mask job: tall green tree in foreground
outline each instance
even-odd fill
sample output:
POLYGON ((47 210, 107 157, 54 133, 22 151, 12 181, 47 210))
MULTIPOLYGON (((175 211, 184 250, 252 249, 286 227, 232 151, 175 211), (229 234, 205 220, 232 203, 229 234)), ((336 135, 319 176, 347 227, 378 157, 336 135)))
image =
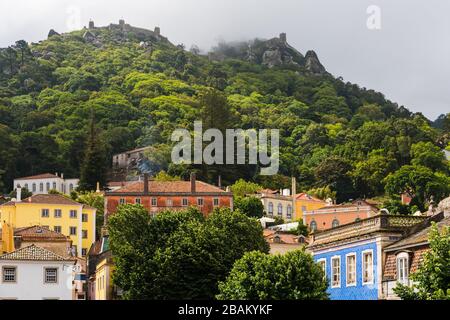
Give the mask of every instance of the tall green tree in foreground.
POLYGON ((327 283, 322 270, 314 261, 311 255, 302 250, 297 250, 281 255, 269 255, 258 252, 251 252, 246 254, 239 260, 235 264, 230 274, 225 281, 219 284, 220 293, 216 296, 220 300, 268 300, 272 299, 277 300, 321 300, 328 299, 327 288, 327 283))
POLYGON ((96 185, 98 181, 102 187, 106 185, 106 174, 108 166, 106 157, 107 151, 104 143, 99 136, 99 131, 96 127, 94 117, 92 117, 90 124, 90 129, 84 159, 80 169, 80 178, 79 189, 83 191, 91 191, 96 190, 96 185))
POLYGON ((416 283, 411 287, 406 286, 399 283, 394 291, 398 296, 404 300, 450 300, 450 226, 445 226, 440 233, 438 227, 434 224, 431 230, 429 239, 430 245, 430 250, 425 254, 424 259, 417 272, 411 275, 411 280, 416 283))
POLYGON ((243 256, 246 252, 257 250, 263 252, 269 252, 268 245, 263 236, 261 227, 256 219, 252 219, 237 211, 233 212, 228 209, 217 209, 209 218, 204 218, 198 210, 190 208, 184 211, 175 212, 169 211, 163 212, 152 218, 143 207, 134 205, 120 206, 117 213, 110 218, 108 224, 111 247, 114 254, 116 268, 113 281, 123 289, 125 299, 212 299, 218 292, 218 282, 225 280, 235 261, 243 256))

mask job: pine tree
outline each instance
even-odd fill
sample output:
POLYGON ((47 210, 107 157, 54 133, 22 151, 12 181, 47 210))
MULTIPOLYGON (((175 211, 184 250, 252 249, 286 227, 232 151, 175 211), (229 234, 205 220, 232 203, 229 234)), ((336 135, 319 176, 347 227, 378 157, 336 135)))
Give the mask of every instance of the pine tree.
POLYGON ((91 117, 89 135, 87 139, 87 144, 85 152, 84 160, 81 166, 80 173, 80 179, 79 190, 84 191, 91 191, 96 190, 96 185, 98 181, 102 187, 106 184, 106 175, 107 169, 106 148, 99 136, 99 130, 96 128, 94 116, 91 117))

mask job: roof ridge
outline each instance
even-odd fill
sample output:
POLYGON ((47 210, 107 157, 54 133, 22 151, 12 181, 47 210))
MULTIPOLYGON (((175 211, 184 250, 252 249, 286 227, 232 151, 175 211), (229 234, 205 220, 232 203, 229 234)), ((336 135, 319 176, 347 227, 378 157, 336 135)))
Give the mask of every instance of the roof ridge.
POLYGON ((21 248, 9 253, 0 256, 0 260, 32 260, 47 261, 45 260, 54 261, 63 261, 72 260, 69 258, 65 258, 59 255, 54 252, 36 245, 32 243, 31 245, 21 248), (20 256, 21 252, 26 252, 31 250, 30 254, 35 256, 40 253, 49 258, 47 259, 42 258, 37 258, 33 257, 29 259, 20 256), (35 250, 40 252, 33 251, 35 250))

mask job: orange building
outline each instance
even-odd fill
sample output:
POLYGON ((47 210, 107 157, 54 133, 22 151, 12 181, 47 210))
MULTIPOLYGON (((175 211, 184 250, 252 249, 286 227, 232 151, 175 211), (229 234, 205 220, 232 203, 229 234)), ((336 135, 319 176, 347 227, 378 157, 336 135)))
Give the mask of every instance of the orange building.
POLYGON ((314 197, 306 193, 300 193, 295 195, 295 215, 294 220, 302 220, 305 212, 319 209, 323 207, 327 204, 326 202, 320 199, 314 197))
POLYGON ((181 210, 193 206, 198 208, 204 215, 209 215, 216 207, 224 207, 233 208, 233 197, 231 192, 225 191, 218 187, 196 180, 195 175, 191 175, 190 181, 151 181, 146 178, 144 180, 128 184, 123 187, 116 190, 105 193, 105 209, 106 218, 117 210, 118 206, 122 204, 139 204, 148 210, 150 214, 155 214, 163 210, 181 210))
POLYGON ((364 200, 356 200, 349 204, 329 205, 316 210, 308 211, 304 212, 303 217, 304 223, 309 227, 311 231, 317 231, 329 229, 342 225, 369 218, 378 214, 379 210, 376 206, 364 200))

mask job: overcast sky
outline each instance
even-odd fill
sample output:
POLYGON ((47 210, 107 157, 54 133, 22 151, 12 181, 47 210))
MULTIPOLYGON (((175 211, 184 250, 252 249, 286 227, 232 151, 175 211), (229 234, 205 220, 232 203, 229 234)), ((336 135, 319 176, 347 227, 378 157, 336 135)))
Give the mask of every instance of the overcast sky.
POLYGON ((50 28, 62 32, 83 27, 91 19, 99 26, 115 23, 121 18, 132 25, 152 29, 157 25, 161 27, 161 32, 174 44, 184 43, 187 48, 196 43, 201 49, 206 50, 221 40, 242 40, 256 37, 270 38, 286 31, 289 43, 303 53, 310 49, 314 49, 329 72, 364 87, 381 91, 388 98, 414 111, 423 113, 433 120, 440 114, 450 112, 450 1, 444 0, 125 0, 84 0, 80 1, 54 0, 0 0, 0 47, 4 47, 19 39, 24 39, 30 42, 45 39, 50 28), (367 9, 374 5, 380 9, 379 25, 374 11, 367 9), (369 29, 366 24, 369 18, 372 26, 378 26, 382 29, 369 29))

